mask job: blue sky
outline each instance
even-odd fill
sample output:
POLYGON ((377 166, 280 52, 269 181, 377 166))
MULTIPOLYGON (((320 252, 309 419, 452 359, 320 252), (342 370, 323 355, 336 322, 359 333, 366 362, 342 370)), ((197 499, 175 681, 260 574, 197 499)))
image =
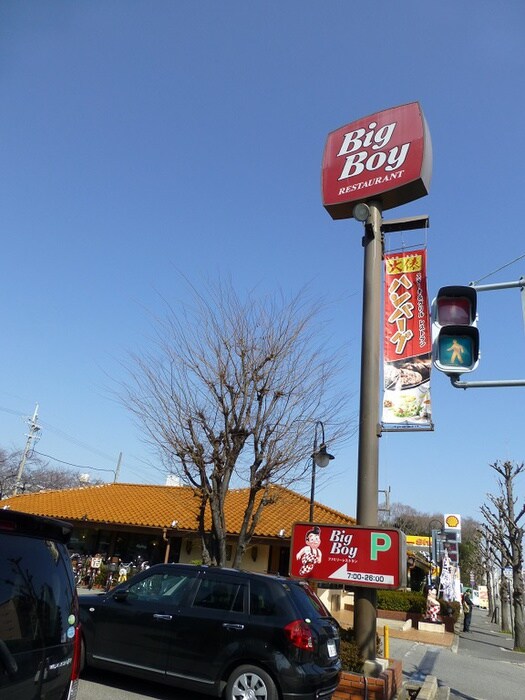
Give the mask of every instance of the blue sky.
MULTIPOLYGON (((121 360, 126 352, 147 347, 151 313, 162 313, 164 298, 175 304, 188 293, 179 271, 197 285, 208 277, 231 275, 236 287, 299 291, 304 285, 329 300, 333 346, 347 345, 350 358, 346 380, 358 407, 363 252, 361 225, 352 220, 333 222, 320 203, 320 165, 327 133, 364 115, 419 100, 429 125, 435 158, 429 196, 385 213, 385 218, 429 214, 430 231, 404 234, 403 246, 427 245, 430 297, 443 285, 513 281, 525 274, 525 248, 520 215, 523 194, 525 31, 525 7, 520 0, 464 2, 288 2, 97 0, 87 2, 6 0, 0 4, 0 217, 3 244, 0 259, 3 341, 0 346, 0 447, 23 448, 28 418, 38 401, 42 434, 36 450, 68 463, 112 470, 122 451, 121 481, 163 483, 165 478, 125 409, 109 397, 110 382, 122 376, 121 360)), ((523 388, 455 390, 443 374, 432 373, 434 433, 385 434, 380 441, 380 489, 391 488, 391 498, 421 510, 479 517, 478 508, 496 485, 490 462, 524 459, 523 388)), ((525 378, 524 321, 517 289, 479 294, 482 362, 470 379, 525 378)), ((317 486, 317 499, 344 512, 356 514, 357 438, 344 446, 331 445, 336 458, 317 486)), ((386 243, 387 251, 401 244, 392 236, 386 243)), ((112 473, 81 469, 109 479, 112 473)))

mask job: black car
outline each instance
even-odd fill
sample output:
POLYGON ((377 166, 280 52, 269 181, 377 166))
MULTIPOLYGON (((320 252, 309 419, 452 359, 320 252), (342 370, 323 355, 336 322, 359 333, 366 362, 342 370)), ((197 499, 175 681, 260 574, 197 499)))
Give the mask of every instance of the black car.
POLYGON ((80 616, 83 638, 83 662, 90 666, 112 670, 231 700, 329 700, 338 685, 341 667, 339 656, 339 626, 306 582, 230 569, 180 564, 161 564, 152 567, 106 594, 79 596, 80 616))
POLYGON ((67 545, 72 529, 71 525, 60 521, 0 508, 0 700, 75 700, 77 692, 80 657, 80 640, 77 597, 67 545))

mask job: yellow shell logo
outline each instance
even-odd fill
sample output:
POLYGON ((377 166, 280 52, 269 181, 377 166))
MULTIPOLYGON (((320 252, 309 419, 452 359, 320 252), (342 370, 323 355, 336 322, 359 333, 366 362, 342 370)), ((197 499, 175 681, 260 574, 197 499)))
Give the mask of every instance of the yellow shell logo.
POLYGON ((457 528, 459 525, 459 520, 457 516, 453 515, 449 515, 446 519, 446 526, 452 528, 457 528))

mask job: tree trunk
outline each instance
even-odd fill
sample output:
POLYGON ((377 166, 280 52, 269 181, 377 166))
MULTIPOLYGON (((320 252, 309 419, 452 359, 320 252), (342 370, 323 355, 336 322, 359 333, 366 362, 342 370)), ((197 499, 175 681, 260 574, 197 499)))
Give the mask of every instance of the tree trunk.
POLYGON ((489 603, 489 615, 492 621, 499 625, 500 617, 500 600, 494 570, 489 568, 487 572, 487 576, 489 603))
POLYGON ((521 572, 521 568, 519 571, 513 570, 513 595, 514 617, 514 650, 525 650, 525 626, 523 598, 523 581, 521 572))
POLYGON ((503 575, 500 580, 500 590, 501 612, 501 631, 507 633, 512 633, 511 605, 509 587, 509 582, 503 575))

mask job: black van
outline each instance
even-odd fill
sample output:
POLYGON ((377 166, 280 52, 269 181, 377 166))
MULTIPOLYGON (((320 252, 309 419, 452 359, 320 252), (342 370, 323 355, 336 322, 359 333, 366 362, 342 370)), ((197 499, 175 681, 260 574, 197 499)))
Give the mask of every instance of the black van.
POLYGON ((77 596, 67 546, 72 528, 69 523, 0 508, 0 700, 76 700, 80 654, 80 637, 77 596))

